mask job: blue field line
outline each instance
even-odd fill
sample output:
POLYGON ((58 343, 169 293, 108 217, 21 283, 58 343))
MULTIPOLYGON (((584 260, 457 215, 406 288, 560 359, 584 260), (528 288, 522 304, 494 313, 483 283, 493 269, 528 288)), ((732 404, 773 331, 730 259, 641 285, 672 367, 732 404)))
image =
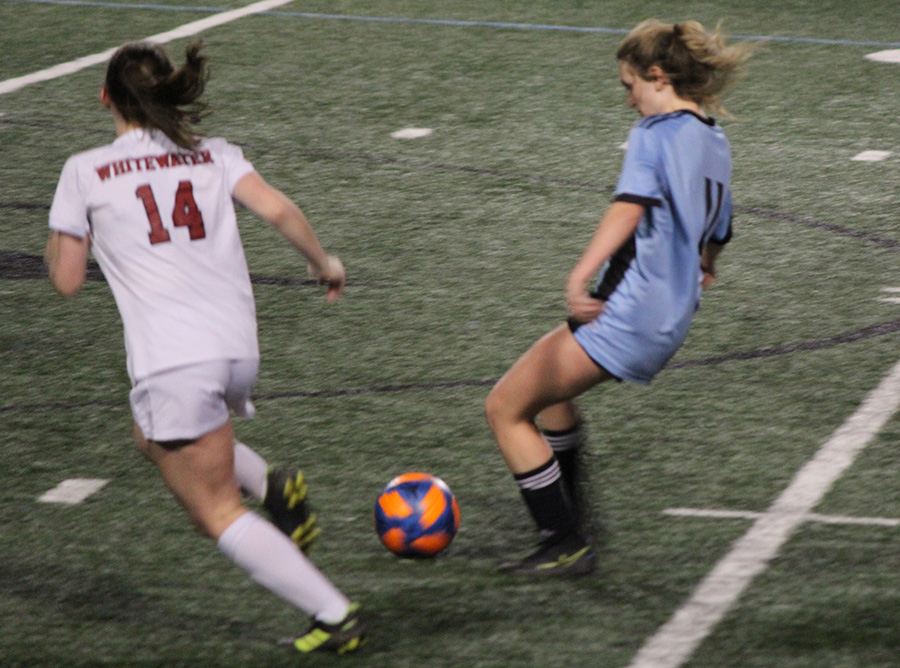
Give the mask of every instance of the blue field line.
MULTIPOLYGON (((535 31, 548 31, 614 35, 627 34, 628 29, 509 22, 448 19, 437 19, 351 15, 282 11, 267 11, 259 14, 298 19, 434 26, 535 31)), ((113 9, 136 9, 160 11, 210 13, 228 12, 230 8, 155 5, 150 3, 123 3, 82 0, 0 0, 4 3, 37 4, 90 7, 113 9)), ((795 36, 730 35, 734 39, 753 41, 879 48, 900 48, 900 42, 890 42, 802 37, 795 36)))

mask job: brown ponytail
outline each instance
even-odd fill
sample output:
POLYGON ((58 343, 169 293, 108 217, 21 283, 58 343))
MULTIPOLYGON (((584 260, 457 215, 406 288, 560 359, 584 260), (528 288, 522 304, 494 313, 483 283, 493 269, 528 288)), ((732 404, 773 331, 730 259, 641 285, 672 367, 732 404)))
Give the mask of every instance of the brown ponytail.
POLYGON ((718 25, 713 33, 708 33, 700 23, 691 21, 675 24, 665 24, 653 19, 638 24, 624 39, 617 52, 617 60, 629 64, 639 76, 647 80, 650 68, 655 65, 661 69, 679 97, 693 101, 711 112, 728 115, 719 97, 736 81, 742 76, 744 65, 753 53, 753 47, 745 43, 727 45, 725 36, 718 25))
POLYGON ((200 54, 201 42, 197 41, 186 48, 186 63, 176 70, 161 46, 145 42, 128 43, 119 48, 111 58, 106 74, 105 87, 112 103, 125 120, 144 127, 160 130, 179 146, 186 149, 195 148, 199 138, 193 126, 199 123, 206 109, 206 104, 200 101, 208 76, 206 58, 200 54))

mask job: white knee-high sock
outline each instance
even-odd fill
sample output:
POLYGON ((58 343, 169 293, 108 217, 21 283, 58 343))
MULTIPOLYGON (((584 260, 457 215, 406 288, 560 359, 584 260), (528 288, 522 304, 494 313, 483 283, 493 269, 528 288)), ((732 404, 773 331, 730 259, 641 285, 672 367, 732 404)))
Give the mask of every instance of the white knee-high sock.
POLYGON ((244 443, 236 440, 234 444, 235 477, 240 488, 246 493, 257 500, 263 500, 267 491, 267 478, 268 464, 266 460, 244 443))
POLYGON ((327 623, 337 623, 345 617, 349 607, 349 601, 297 548, 289 539, 271 524, 255 513, 248 511, 231 524, 218 539, 218 547, 228 558, 247 572, 254 581, 301 610, 327 623))

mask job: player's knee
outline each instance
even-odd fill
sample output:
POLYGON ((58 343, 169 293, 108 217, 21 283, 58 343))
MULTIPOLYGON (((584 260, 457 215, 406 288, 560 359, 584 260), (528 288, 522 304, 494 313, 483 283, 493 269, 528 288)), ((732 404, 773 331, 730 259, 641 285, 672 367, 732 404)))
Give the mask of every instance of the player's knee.
POLYGON ((485 416, 491 428, 495 430, 505 422, 510 419, 511 414, 509 408, 508 401, 504 396, 503 389, 498 382, 491 391, 485 400, 484 409, 485 416))

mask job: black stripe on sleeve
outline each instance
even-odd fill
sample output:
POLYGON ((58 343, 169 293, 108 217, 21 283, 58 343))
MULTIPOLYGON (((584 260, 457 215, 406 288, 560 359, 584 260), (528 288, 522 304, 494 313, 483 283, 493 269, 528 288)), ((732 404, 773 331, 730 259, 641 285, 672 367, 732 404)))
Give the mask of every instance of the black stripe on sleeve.
POLYGON ((662 205, 662 201, 656 198, 645 197, 623 193, 615 196, 613 202, 624 202, 636 204, 643 206, 646 208, 658 207, 662 205))

